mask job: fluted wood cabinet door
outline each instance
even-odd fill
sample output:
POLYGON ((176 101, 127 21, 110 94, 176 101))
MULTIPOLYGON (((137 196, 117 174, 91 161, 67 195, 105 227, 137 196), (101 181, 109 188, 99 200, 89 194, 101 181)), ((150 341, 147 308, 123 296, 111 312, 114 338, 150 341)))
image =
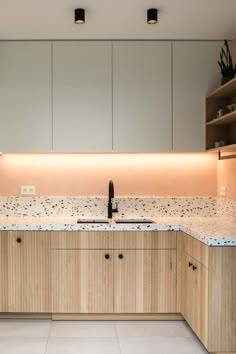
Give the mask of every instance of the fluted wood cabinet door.
POLYGON ((6 274, 7 264, 7 260, 6 253, 7 255, 7 250, 6 245, 7 247, 6 240, 7 240, 5 232, 0 232, 0 312, 6 312, 7 310, 7 278, 6 274))
POLYGON ((50 253, 49 241, 49 234, 41 231, 37 232, 8 232, 7 237, 7 290, 8 292, 7 297, 8 299, 7 312, 36 312, 46 313, 51 312, 50 305, 50 287, 49 283, 50 265, 50 261, 49 257, 50 253))
POLYGON ((109 313, 113 312, 113 262, 112 251, 98 250, 52 250, 52 312, 57 313, 109 313))
POLYGON ((205 346, 207 346, 208 340, 208 273, 208 269, 189 255, 183 252, 182 277, 182 312, 183 316, 197 335, 201 340, 205 346))
POLYGON ((194 282, 192 269, 193 259, 189 255, 184 252, 182 254, 182 264, 181 285, 182 288, 181 291, 182 296, 181 303, 181 311, 183 316, 192 328, 193 328, 193 317, 194 295, 193 297, 194 291, 194 282))
POLYGON ((172 313, 176 312, 176 250, 119 250, 114 252, 114 312, 119 313, 172 313))
POLYGON ((208 317, 208 269, 195 260, 194 264, 196 268, 193 272, 194 280, 194 291, 193 304, 194 302, 193 310, 194 308, 193 317, 193 329, 200 339, 206 347, 208 343, 208 322, 209 324, 208 317))

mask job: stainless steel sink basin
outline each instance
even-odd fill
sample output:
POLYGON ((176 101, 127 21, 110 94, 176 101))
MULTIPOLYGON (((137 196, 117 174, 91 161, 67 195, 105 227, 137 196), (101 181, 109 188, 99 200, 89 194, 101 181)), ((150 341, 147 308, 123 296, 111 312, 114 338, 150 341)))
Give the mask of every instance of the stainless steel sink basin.
POLYGON ((114 221, 118 224, 150 224, 154 222, 153 220, 149 219, 115 219, 114 221))
POLYGON ((77 222, 79 224, 105 224, 109 223, 109 220, 107 219, 78 219, 77 222))

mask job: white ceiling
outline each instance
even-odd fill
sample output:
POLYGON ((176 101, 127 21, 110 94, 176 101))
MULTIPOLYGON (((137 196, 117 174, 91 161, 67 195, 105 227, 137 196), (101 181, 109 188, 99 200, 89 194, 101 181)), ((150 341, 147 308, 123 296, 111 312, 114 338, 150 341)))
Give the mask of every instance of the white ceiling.
POLYGON ((236 0, 0 0, 0 39, 231 39, 236 37, 236 0), (159 8, 159 23, 155 25, 147 25, 146 20, 146 10, 152 7, 159 8), (74 9, 79 7, 86 8, 86 23, 82 25, 75 25, 73 21, 74 9))

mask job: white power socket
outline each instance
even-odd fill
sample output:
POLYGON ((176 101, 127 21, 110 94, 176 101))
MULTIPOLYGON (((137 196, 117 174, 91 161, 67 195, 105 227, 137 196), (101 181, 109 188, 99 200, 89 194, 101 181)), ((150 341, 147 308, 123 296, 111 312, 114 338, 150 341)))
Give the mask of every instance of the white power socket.
POLYGON ((21 195, 34 195, 36 193, 36 189, 35 186, 31 185, 33 186, 21 186, 21 195))
POLYGON ((226 196, 227 194, 227 188, 225 186, 221 186, 220 189, 220 196, 226 196))

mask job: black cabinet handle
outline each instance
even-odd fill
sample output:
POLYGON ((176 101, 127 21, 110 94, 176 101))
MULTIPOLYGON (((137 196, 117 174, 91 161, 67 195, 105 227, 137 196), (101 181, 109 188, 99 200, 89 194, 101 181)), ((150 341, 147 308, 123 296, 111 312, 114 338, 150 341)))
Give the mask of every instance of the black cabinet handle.
POLYGON ((109 259, 110 257, 110 255, 109 254, 105 254, 105 259, 109 259))
POLYGON ((188 262, 188 265, 190 268, 193 264, 190 262, 188 262))
POLYGON ((17 237, 16 241, 17 243, 21 243, 22 241, 23 240, 19 237, 17 237))
POLYGON ((118 257, 119 259, 123 259, 124 258, 123 254, 119 254, 118 257))
POLYGON ((197 267, 193 265, 192 269, 193 267, 193 271, 194 271, 198 268, 197 267))

